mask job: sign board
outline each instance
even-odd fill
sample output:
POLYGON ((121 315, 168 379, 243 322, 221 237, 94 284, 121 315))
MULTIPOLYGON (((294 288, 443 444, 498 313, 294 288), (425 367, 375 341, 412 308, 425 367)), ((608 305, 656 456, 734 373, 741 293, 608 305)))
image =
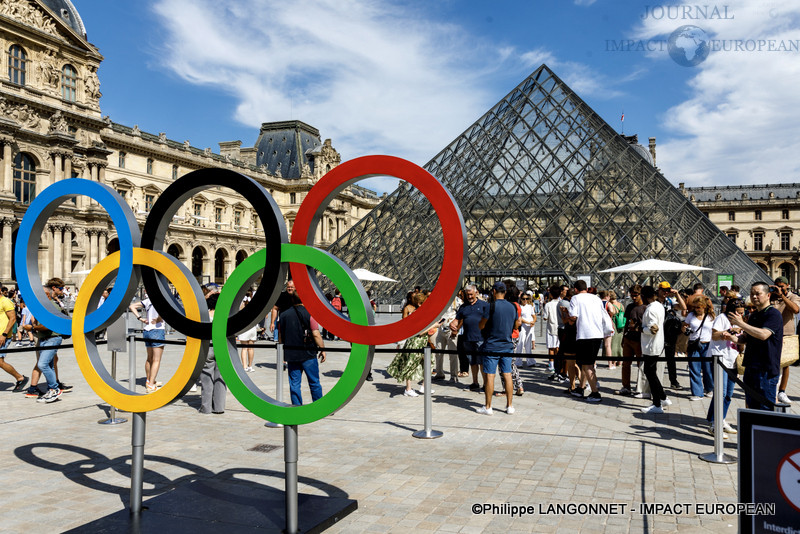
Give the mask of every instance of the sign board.
POLYGON ((740 410, 738 414, 739 432, 739 503, 764 503, 763 513, 741 514, 739 521, 739 533, 762 533, 789 532, 800 524, 800 416, 796 415, 756 410, 740 410))
POLYGON ((127 318, 128 314, 126 311, 110 325, 106 328, 107 344, 107 350, 118 352, 127 352, 127 329, 128 331, 127 318))
POLYGON ((723 286, 729 288, 733 285, 734 281, 734 274, 717 274, 717 284, 716 282, 717 290, 717 296, 723 296, 719 292, 719 288, 723 286))

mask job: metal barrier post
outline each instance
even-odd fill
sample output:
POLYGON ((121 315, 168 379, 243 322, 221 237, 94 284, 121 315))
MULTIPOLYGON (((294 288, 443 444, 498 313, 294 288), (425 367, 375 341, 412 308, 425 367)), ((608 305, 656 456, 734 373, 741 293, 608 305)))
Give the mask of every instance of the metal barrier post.
POLYGON ((136 356, 135 333, 129 333, 128 336, 129 371, 128 388, 131 392, 135 392, 136 388, 136 356))
MULTIPOLYGON (((282 402, 283 390, 283 365, 284 361, 283 352, 283 344, 279 343, 276 346, 276 399, 278 402, 282 402)), ((284 425, 267 421, 264 426, 271 428, 279 428, 284 425)))
POLYGON ((434 439, 442 436, 444 432, 431 430, 432 420, 431 371, 431 349, 429 345, 424 348, 424 429, 413 433, 412 437, 423 439, 434 439))
POLYGON ((130 506, 130 512, 133 514, 139 514, 142 509, 143 475, 144 446, 145 440, 146 412, 135 412, 131 414, 133 418, 132 429, 132 446, 131 469, 130 506))
MULTIPOLYGON (((116 407, 110 404, 110 415, 108 419, 102 419, 98 421, 99 424, 108 425, 112 425, 119 424, 127 422, 127 418, 116 418, 116 407)), ((112 350, 111 369, 111 373, 112 379, 116 380, 116 366, 117 352, 112 350)))
POLYGON ((298 474, 297 470, 298 452, 298 432, 297 425, 288 425, 284 427, 284 449, 285 471, 285 532, 288 534, 296 534, 298 531, 298 474))
POLYGON ((723 401, 725 386, 728 377, 723 372, 720 356, 713 355, 713 364, 714 368, 713 372, 714 384, 713 402, 714 412, 714 451, 711 453, 707 453, 699 455, 700 459, 713 463, 731 464, 738 460, 732 456, 723 453, 723 424, 724 420, 723 409, 723 401))

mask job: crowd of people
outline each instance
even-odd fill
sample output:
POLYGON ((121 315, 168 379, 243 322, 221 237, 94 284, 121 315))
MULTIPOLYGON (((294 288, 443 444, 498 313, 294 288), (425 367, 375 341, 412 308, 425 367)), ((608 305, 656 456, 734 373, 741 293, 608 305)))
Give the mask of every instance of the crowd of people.
MULTIPOLYGON (((551 286, 539 306, 547 348, 549 374, 547 381, 566 384, 565 393, 590 403, 602 402, 596 371, 600 355, 610 370, 620 370, 620 388, 611 391, 617 395, 652 400, 642 412, 659 415, 673 403, 667 394, 684 390, 678 380, 676 356, 688 356, 689 401, 697 401, 713 396, 714 382, 711 356, 718 356, 725 367, 743 374, 746 407, 771 410, 775 403, 792 404, 786 393, 791 362, 799 360, 795 317, 800 311, 800 297, 789 290, 788 280, 780 276, 773 285, 758 282, 751 287, 749 297, 742 296, 737 286, 719 288, 723 299, 717 310, 702 283, 680 292, 664 281, 655 286, 633 285, 627 290, 630 302, 624 307, 615 291, 590 288, 582 279, 572 285, 551 286)), ((474 285, 467 285, 434 326, 405 341, 386 371, 404 386, 403 396, 419 396, 413 385, 423 380, 421 353, 407 351, 428 346, 438 351, 433 380, 445 380, 444 357, 450 356, 449 372, 452 383, 471 377, 470 390, 484 393, 485 402, 476 411, 487 416, 493 414, 492 399, 496 396, 506 397, 506 413, 514 414, 513 396, 525 393, 518 369, 533 362, 534 329, 538 316, 531 304, 534 291, 520 291, 512 280, 494 283, 490 290, 482 292, 474 285), (495 391, 495 376, 500 373, 500 389, 495 391)), ((407 295, 402 317, 414 312, 426 299, 427 293, 417 288, 407 295)), ((736 384, 731 374, 724 373, 723 422, 736 384)), ((706 416, 713 434, 713 402, 706 416)), ((724 421, 725 436, 737 430, 724 421)))
MULTIPOLYGON (((676 355, 688 355, 689 401, 699 401, 714 394, 713 366, 708 356, 718 356, 725 367, 743 373, 746 406, 755 409, 772 409, 775 402, 791 404, 786 392, 791 362, 798 360, 795 316, 800 312, 800 297, 789 289, 788 280, 779 276, 774 285, 755 283, 746 298, 737 286, 721 288, 722 304, 717 310, 701 284, 679 292, 665 281, 655 286, 632 285, 627 291, 630 302, 625 306, 615 291, 596 290, 580 279, 571 286, 555 285, 542 295, 533 290, 520 290, 512 280, 497 282, 483 293, 474 284, 465 287, 432 327, 406 340, 385 371, 403 385, 403 396, 414 397, 424 393, 423 372, 422 347, 437 349, 433 381, 446 380, 445 357, 452 384, 470 379, 468 389, 485 395, 477 413, 492 416, 494 397, 505 397, 505 413, 514 414, 513 399, 526 391, 518 369, 535 365, 535 326, 541 315, 547 352, 548 381, 566 385, 565 394, 596 404, 603 400, 596 372, 600 355, 610 370, 620 370, 619 389, 611 390, 617 395, 652 400, 642 412, 659 415, 673 403, 668 395, 684 389, 678 381, 676 355)), ((334 338, 309 315, 290 280, 265 320, 239 335, 241 364, 245 372, 254 371, 254 341, 267 334, 288 346, 284 354, 292 405, 302 405, 301 380, 305 373, 313 402, 322 396, 319 364, 326 362, 325 341, 334 338)), ((2 288, 0 299, 0 341, 3 349, 34 344, 39 348, 30 377, 21 374, 0 352, 0 368, 15 379, 13 390, 49 404, 73 388, 58 380, 58 349, 64 338, 36 321, 15 289, 2 288), (43 376, 47 386, 43 392, 38 385, 43 376)), ((162 386, 157 379, 164 346, 166 325, 146 294, 129 309, 141 323, 147 349, 145 388, 149 394, 162 386)), ((211 348, 200 378, 202 413, 224 413, 226 389, 211 348)), ((60 279, 52 277, 43 288, 55 312, 69 315, 69 304, 73 297, 60 279)), ((405 299, 401 316, 407 317, 425 303, 428 293, 416 287, 405 299)), ((732 374, 723 374, 723 422, 736 384, 732 374)), ((210 283, 202 288, 212 317, 220 287, 210 283)), ((344 312, 344 301, 338 292, 328 299, 337 311, 344 312)), ((712 403, 707 415, 710 433, 715 416, 712 403)), ((254 294, 248 291, 240 306, 246 307, 254 294)), ((722 422, 726 433, 737 432, 729 423, 722 422)))

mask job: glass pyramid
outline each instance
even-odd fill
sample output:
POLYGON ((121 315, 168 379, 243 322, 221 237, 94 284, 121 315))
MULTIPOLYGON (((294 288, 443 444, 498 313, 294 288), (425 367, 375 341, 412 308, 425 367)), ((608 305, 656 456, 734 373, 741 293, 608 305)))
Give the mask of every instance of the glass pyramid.
MULTIPOLYGON (((668 281, 681 288, 702 281, 708 289, 715 285, 717 273, 734 274, 734 283, 746 290, 756 280, 769 280, 764 272, 686 198, 622 136, 617 133, 544 64, 425 165, 426 169, 448 187, 461 208, 466 223, 469 255, 465 282, 486 286, 498 279, 526 280, 531 286, 544 288, 553 283, 575 280, 579 276, 591 276, 591 286, 619 290, 633 283, 668 281), (714 270, 683 273, 637 273, 603 274, 601 270, 651 258, 709 267, 714 270)), ((383 283, 376 286, 380 298, 395 302, 414 286, 431 289, 438 277, 442 256, 442 235, 439 221, 427 200, 414 188, 404 183, 328 249, 353 268, 364 268, 398 280, 398 284, 383 283)))

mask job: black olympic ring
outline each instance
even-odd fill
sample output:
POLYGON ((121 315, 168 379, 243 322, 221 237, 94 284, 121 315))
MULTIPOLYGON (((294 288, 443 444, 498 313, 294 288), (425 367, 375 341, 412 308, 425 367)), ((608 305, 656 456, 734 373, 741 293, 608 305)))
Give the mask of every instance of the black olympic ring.
MULTIPOLYGON (((141 234, 141 248, 163 251, 165 236, 174 215, 185 202, 197 193, 218 186, 229 188, 240 194, 251 203, 263 223, 267 253, 263 273, 257 272, 241 287, 237 302, 261 274, 264 280, 275 282, 260 285, 250 304, 230 317, 226 331, 228 336, 233 336, 254 326, 264 317, 265 310, 271 310, 283 289, 281 281, 287 278, 288 264, 281 262, 281 245, 288 242, 287 230, 280 210, 271 195, 257 181, 242 174, 227 169, 199 169, 186 174, 169 185, 154 203, 141 234)), ((150 267, 140 266, 142 282, 154 307, 168 324, 186 336, 207 340, 212 339, 212 323, 208 321, 197 322, 186 318, 180 305, 171 294, 167 280, 150 267)))

